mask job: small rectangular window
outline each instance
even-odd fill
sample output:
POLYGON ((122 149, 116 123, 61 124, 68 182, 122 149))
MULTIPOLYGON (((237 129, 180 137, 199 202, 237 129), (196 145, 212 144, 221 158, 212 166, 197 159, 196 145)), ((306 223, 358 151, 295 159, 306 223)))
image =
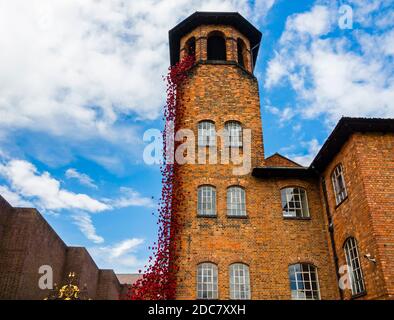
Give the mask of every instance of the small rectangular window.
POLYGON ((205 146, 215 146, 216 144, 216 134, 215 125, 213 122, 207 121, 201 121, 198 126, 198 146, 204 147, 205 146))
POLYGON ((289 266, 289 275, 291 294, 293 300, 320 300, 320 291, 317 272, 316 268, 312 264, 302 263, 301 264, 297 264, 289 266))
POLYGON ((225 124, 225 145, 229 147, 242 147, 243 144, 242 127, 240 123, 236 121, 230 121, 225 124))
POLYGON ((210 263, 203 263, 198 265, 197 280, 197 295, 198 299, 218 299, 218 274, 217 265, 210 263))
POLYGON ((336 204, 338 205, 344 201, 347 197, 347 192, 345 182, 342 165, 340 164, 334 169, 331 179, 332 177, 332 182, 336 200, 336 204))
POLYGON ((230 299, 241 300, 245 300, 250 299, 250 285, 249 266, 239 263, 230 266, 230 299))
POLYGON ((306 192, 304 189, 296 187, 289 187, 281 190, 281 196, 283 216, 287 217, 310 218, 307 196, 306 192))
POLYGON ((198 188, 198 215, 208 216, 212 216, 216 215, 216 190, 214 187, 210 186, 202 186, 198 188))
POLYGON ((354 238, 350 238, 345 242, 344 248, 347 264, 350 269, 348 272, 350 278, 351 288, 352 294, 355 295, 363 293, 365 289, 364 281, 359 256, 357 243, 354 238))
POLYGON ((227 215, 230 216, 246 216, 246 209, 245 190, 240 187, 230 187, 227 191, 227 215))

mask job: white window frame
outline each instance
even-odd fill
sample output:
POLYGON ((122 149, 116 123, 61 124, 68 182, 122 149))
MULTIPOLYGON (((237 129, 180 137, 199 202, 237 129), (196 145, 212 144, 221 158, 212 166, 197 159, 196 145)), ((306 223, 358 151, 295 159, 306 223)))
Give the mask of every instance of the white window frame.
POLYGON ((331 176, 332 183, 336 201, 336 205, 338 205, 342 203, 347 197, 347 192, 346 185, 343 168, 342 164, 340 164, 335 167, 331 176), (343 186, 341 189, 340 184, 340 179, 342 182, 343 186))
POLYGON ((308 198, 306 190, 304 188, 295 186, 296 187, 286 187, 281 189, 281 193, 282 213, 284 217, 295 218, 310 218, 309 206, 308 202, 308 198))
POLYGON ((216 216, 216 189, 214 186, 208 185, 203 185, 198 187, 198 215, 201 216, 216 216))
POLYGON ((203 147, 216 146, 216 133, 215 124, 213 121, 205 120, 204 121, 200 121, 198 124, 198 146, 203 147))
POLYGON ((348 267, 349 280, 350 280, 352 295, 356 295, 361 294, 365 292, 365 286, 363 274, 361 266, 361 262, 359 256, 357 241, 355 238, 351 237, 346 240, 344 245, 344 249, 346 260, 348 267))
POLYGON ((232 186, 227 189, 227 215, 231 217, 243 217, 247 216, 246 207, 246 194, 245 190, 241 187, 237 186, 232 186))
POLYGON ((251 298, 250 281, 250 277, 249 266, 245 264, 239 263, 234 264, 230 265, 230 299, 237 300, 250 300, 251 298))
POLYGON ((289 275, 291 294, 293 300, 321 300, 319 281, 318 276, 318 270, 314 265, 306 263, 297 263, 289 266, 289 275), (312 279, 312 273, 314 273, 314 282, 312 279), (295 286, 295 290, 293 290, 293 286, 295 286), (299 270, 296 269, 299 267, 299 270))
POLYGON ((242 147, 243 145, 243 130, 242 125, 240 122, 232 120, 225 123, 225 146, 230 147, 242 147))
POLYGON ((218 268, 216 264, 208 262, 198 264, 197 269, 197 299, 218 299, 218 268))

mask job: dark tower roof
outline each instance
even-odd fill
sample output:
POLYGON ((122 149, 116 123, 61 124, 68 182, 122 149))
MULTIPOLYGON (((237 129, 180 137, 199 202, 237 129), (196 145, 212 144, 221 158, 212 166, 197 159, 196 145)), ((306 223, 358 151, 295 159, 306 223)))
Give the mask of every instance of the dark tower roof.
POLYGON ((262 36, 261 32, 253 26, 253 25, 237 12, 196 12, 171 29, 169 32, 170 60, 172 65, 176 64, 179 60, 180 54, 180 39, 185 35, 201 25, 217 25, 221 24, 226 25, 231 25, 243 34, 248 38, 253 49, 253 68, 255 65, 258 54, 259 46, 262 36))

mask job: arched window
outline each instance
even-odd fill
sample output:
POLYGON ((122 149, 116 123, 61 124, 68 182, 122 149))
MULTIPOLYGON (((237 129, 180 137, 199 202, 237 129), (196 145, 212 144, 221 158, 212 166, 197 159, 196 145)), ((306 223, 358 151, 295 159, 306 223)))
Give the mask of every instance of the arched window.
POLYGON ((227 215, 230 216, 246 216, 246 208, 245 191, 243 188, 236 186, 232 186, 234 187, 229 187, 227 190, 227 215))
POLYGON ((237 41, 237 48, 238 58, 238 62, 241 66, 245 68, 246 64, 246 55, 247 53, 246 46, 243 40, 239 38, 237 41))
POLYGON ((343 168, 341 164, 340 164, 335 167, 331 177, 337 205, 338 205, 343 201, 347 198, 347 193, 346 186, 343 172, 343 168))
POLYGON ((186 53, 189 57, 190 55, 195 57, 196 49, 196 42, 195 37, 191 37, 193 38, 188 39, 185 45, 186 53))
POLYGON ((208 60, 218 60, 225 61, 226 59, 226 43, 225 38, 223 34, 219 32, 211 32, 213 33, 209 34, 207 42, 207 46, 208 60))
POLYGON ((205 216, 215 216, 216 214, 216 191, 215 187, 207 185, 203 185, 198 188, 198 215, 205 216))
POLYGON ((226 139, 226 146, 233 147, 242 147, 242 127, 240 123, 236 121, 229 121, 225 123, 226 139))
POLYGON ((198 299, 218 299, 218 269, 216 265, 212 263, 206 263, 202 263, 198 265, 197 278, 197 295, 198 299))
POLYGON ((320 292, 316 267, 310 264, 304 263, 300 263, 289 266, 289 274, 291 291, 291 295, 293 300, 320 300, 320 292))
POLYGON ((356 239, 351 237, 347 239, 344 245, 344 249, 348 268, 349 279, 351 284, 352 295, 357 295, 364 292, 365 290, 363 275, 360 262, 358 248, 356 239))
POLYGON ((230 299, 241 300, 247 300, 251 298, 250 287, 250 281, 249 268, 246 264, 237 263, 230 265, 230 299))
POLYGON ((288 187, 281 190, 282 211, 284 217, 289 217, 306 218, 310 217, 308 205, 307 195, 305 190, 301 188, 297 187, 288 187))
POLYGON ((216 135, 215 124, 211 121, 200 121, 198 125, 198 145, 201 146, 215 146, 216 144, 216 135))

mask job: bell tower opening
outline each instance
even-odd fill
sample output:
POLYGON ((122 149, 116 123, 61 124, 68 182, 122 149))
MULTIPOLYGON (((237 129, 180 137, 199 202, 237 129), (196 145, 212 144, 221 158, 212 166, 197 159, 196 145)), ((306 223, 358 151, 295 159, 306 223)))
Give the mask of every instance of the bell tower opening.
POLYGON ((186 54, 189 56, 194 56, 195 58, 196 52, 196 41, 195 37, 193 37, 188 40, 187 41, 185 45, 186 54))
POLYGON ((245 68, 246 66, 247 59, 246 54, 246 47, 245 42, 241 39, 239 38, 237 41, 237 47, 238 61, 239 65, 240 65, 245 68))
POLYGON ((226 43, 224 34, 220 32, 216 31, 213 32, 212 32, 208 35, 207 46, 207 59, 210 60, 215 60, 226 61, 226 43))

